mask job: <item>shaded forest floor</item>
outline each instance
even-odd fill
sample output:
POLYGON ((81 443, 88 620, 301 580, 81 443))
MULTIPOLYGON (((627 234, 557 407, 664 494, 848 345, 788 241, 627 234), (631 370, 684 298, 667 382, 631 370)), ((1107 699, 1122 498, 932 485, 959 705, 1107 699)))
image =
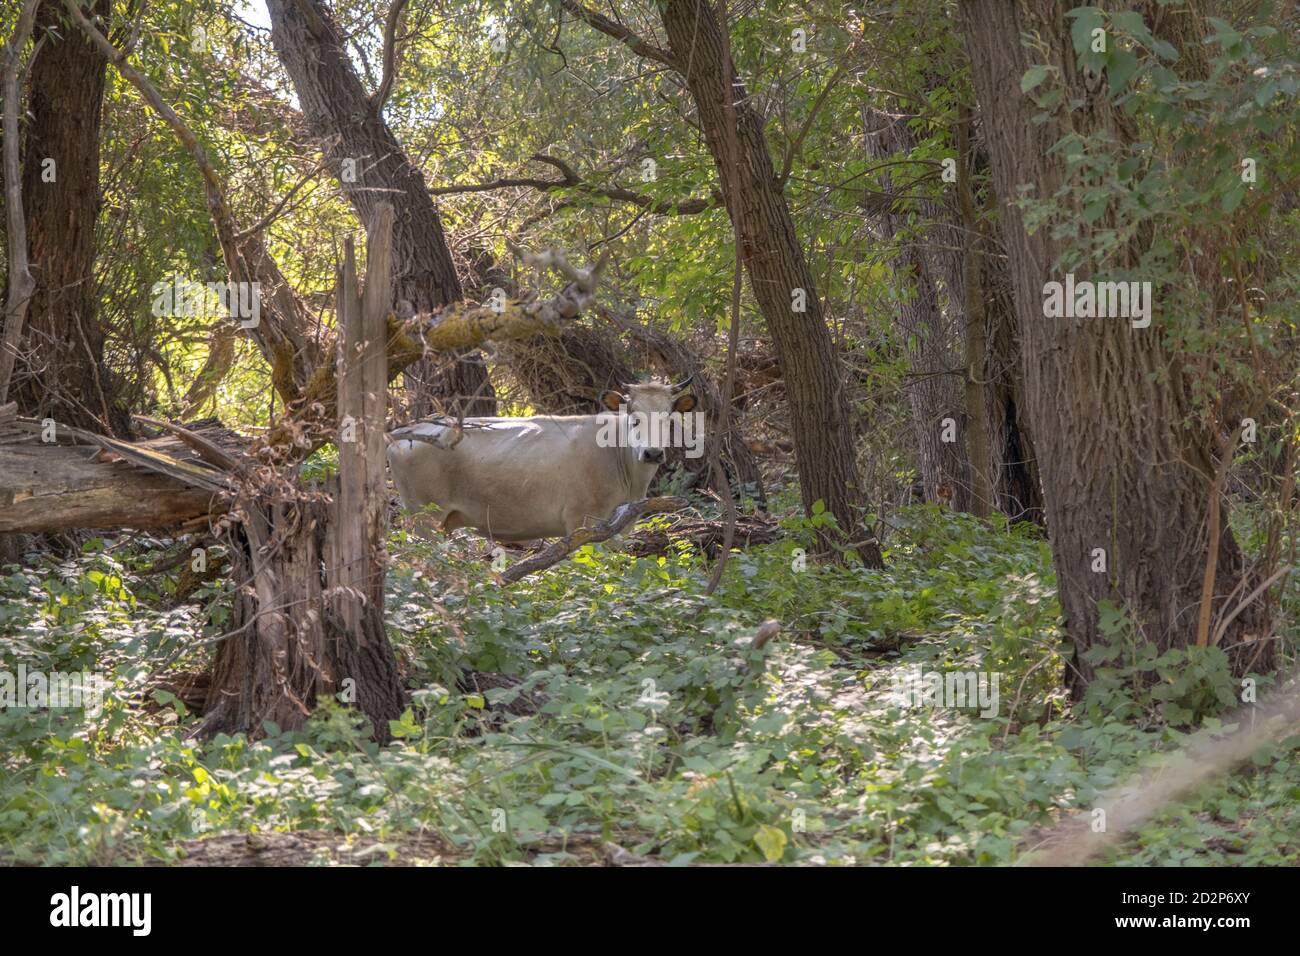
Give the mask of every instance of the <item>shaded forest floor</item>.
MULTIPOLYGON (((1101 681, 1086 703, 1069 709, 1061 689, 1062 645, 1048 549, 1028 528, 989 530, 966 516, 917 507, 892 518, 885 571, 804 566, 794 551, 812 530, 802 518, 783 521, 783 539, 733 554, 723 585, 710 601, 702 596, 709 565, 687 545, 663 557, 640 557, 598 548, 506 590, 494 585, 482 542, 464 537, 432 544, 393 536, 388 606, 390 630, 414 690, 412 708, 392 729, 399 739, 380 749, 343 706, 323 706, 303 730, 196 744, 185 739, 196 718, 175 694, 178 676, 201 672, 224 625, 219 582, 175 602, 173 578, 142 573, 171 543, 142 537, 84 542, 80 556, 0 573, 0 660, 46 671, 88 668, 108 674, 117 688, 99 716, 44 710, 0 710, 0 861, 113 864, 452 863, 553 865, 753 862, 965 865, 1011 863, 1033 844, 1033 833, 1122 780, 1198 724, 1210 729, 1235 689, 1213 659, 1130 662, 1101 681), (983 718, 972 708, 902 708, 892 695, 894 678, 919 668, 999 674, 999 713, 983 718), (783 631, 761 652, 748 647, 761 621, 780 619, 783 631), (1163 676, 1154 693, 1132 691, 1139 669, 1163 676)), ((1300 737, 1294 737, 1168 811, 1098 863, 1292 865, 1300 861, 1300 737)))

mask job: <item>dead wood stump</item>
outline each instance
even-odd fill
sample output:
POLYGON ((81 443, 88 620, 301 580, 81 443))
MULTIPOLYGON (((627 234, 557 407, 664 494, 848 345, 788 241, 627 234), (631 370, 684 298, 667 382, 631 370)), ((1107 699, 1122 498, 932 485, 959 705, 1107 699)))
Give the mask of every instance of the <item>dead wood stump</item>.
POLYGON ((228 532, 233 578, 240 586, 234 598, 233 631, 219 645, 201 733, 261 733, 269 721, 283 729, 301 727, 322 695, 333 694, 369 716, 377 740, 389 739, 389 722, 401 715, 408 697, 384 628, 383 595, 388 506, 384 461, 387 390, 387 318, 391 304, 391 205, 380 204, 367 255, 369 274, 364 296, 359 291, 352 240, 345 243, 345 262, 339 286, 338 425, 339 474, 323 495, 300 489, 293 470, 264 473, 251 482, 232 512, 240 519, 228 532))

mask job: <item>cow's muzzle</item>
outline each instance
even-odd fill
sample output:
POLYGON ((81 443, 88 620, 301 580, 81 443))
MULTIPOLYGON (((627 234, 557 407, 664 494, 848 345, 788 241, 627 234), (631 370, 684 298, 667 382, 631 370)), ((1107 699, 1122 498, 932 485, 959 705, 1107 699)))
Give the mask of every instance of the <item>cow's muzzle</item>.
POLYGON ((659 448, 645 448, 640 451, 641 460, 645 462, 657 464, 662 463, 665 457, 665 453, 663 449, 659 448))

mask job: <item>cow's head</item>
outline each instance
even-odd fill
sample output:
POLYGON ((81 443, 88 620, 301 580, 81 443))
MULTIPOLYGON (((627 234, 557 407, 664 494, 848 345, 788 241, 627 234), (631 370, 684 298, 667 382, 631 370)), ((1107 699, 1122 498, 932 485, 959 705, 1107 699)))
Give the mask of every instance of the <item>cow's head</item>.
POLYGON ((695 408, 696 400, 693 395, 683 394, 690 385, 693 376, 677 384, 649 383, 623 386, 623 390, 606 390, 600 400, 604 408, 617 414, 625 415, 630 419, 627 444, 637 462, 657 466, 665 460, 665 449, 672 433, 668 425, 674 412, 685 415, 695 408), (633 427, 638 422, 641 427, 633 427))

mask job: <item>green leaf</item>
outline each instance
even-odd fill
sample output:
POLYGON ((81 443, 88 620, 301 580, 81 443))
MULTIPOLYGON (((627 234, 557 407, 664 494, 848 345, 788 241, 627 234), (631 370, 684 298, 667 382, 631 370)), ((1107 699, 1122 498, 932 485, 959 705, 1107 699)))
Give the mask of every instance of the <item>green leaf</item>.
POLYGON ((1139 64, 1135 54, 1125 50, 1115 50, 1111 56, 1106 70, 1109 83, 1110 96, 1116 96, 1125 88, 1129 81, 1137 70, 1139 64))
POLYGON ((1021 79, 1020 86, 1021 92, 1026 93, 1040 85, 1046 79, 1051 69, 1045 65, 1032 65, 1024 74, 1021 79))
POLYGON ((1104 216, 1109 204, 1109 197, 1103 197, 1103 198, 1093 201, 1085 205, 1083 212, 1083 218, 1086 223, 1091 224, 1096 222, 1104 216))
POLYGON ((1156 39, 1152 45, 1152 48, 1157 55, 1164 59, 1172 62, 1178 59, 1179 55, 1177 49, 1171 44, 1166 41, 1156 39))
POLYGON ((1145 24, 1142 15, 1135 11, 1116 11, 1111 13, 1111 22, 1117 28, 1130 35, 1140 39, 1150 38, 1150 33, 1145 24))
POLYGON ((1239 206, 1246 192, 1246 186, 1243 184, 1238 184, 1224 195, 1221 201, 1221 207, 1224 213, 1231 213, 1239 206))
MULTIPOLYGON (((1095 57, 1099 55, 1092 52, 1093 31, 1100 28, 1104 29, 1100 11, 1092 7, 1081 7, 1071 11, 1068 15, 1075 16, 1075 21, 1071 29, 1071 35, 1074 49, 1077 55, 1082 58, 1095 57)), ((1107 50, 1111 46, 1107 37, 1107 50)))
POLYGON ((788 838, 782 829, 765 824, 760 826, 754 836, 754 842, 764 854, 765 859, 769 862, 777 862, 783 857, 788 838))

